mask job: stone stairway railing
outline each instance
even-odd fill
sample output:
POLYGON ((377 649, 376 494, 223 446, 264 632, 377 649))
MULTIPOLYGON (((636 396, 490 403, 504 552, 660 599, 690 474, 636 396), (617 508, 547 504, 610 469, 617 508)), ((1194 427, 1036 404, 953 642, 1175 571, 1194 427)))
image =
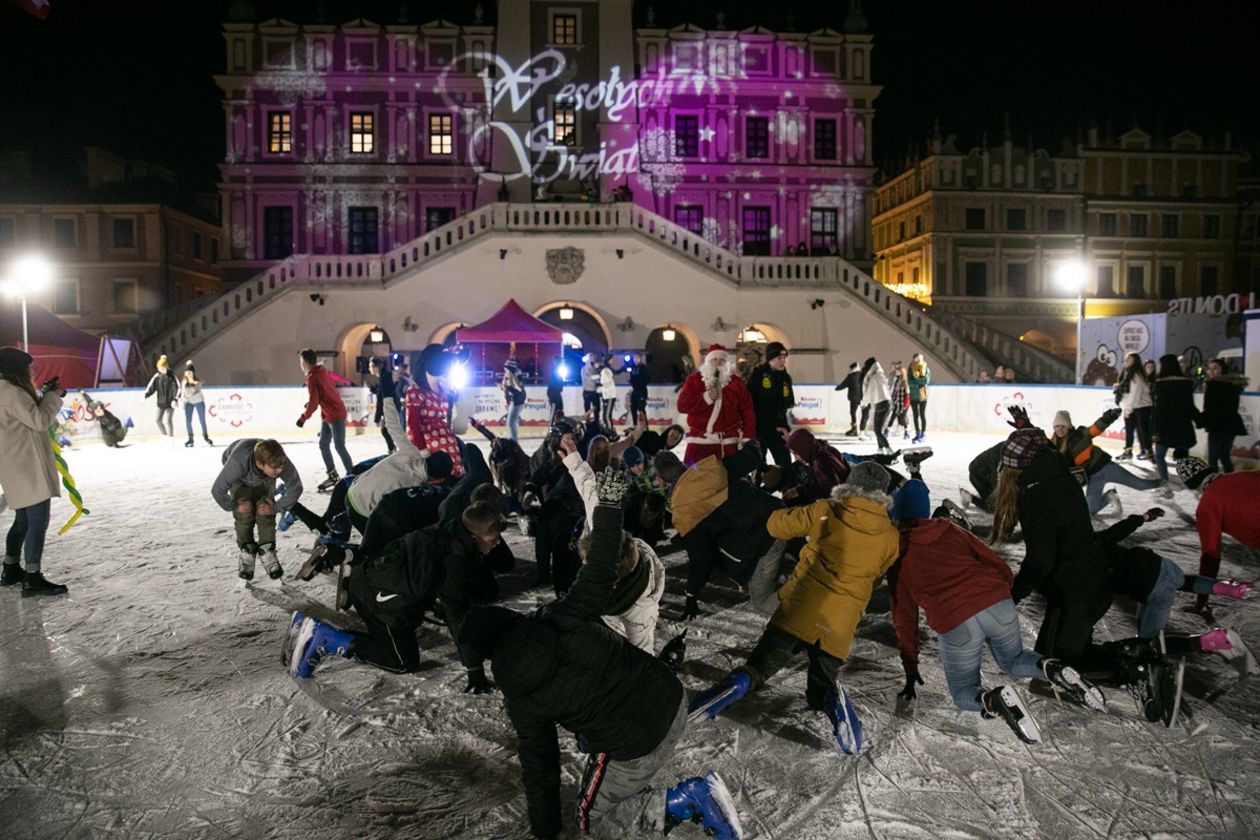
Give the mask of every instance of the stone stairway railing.
POLYGON ((945 363, 961 381, 972 381, 989 364, 982 354, 953 330, 931 319, 919 305, 889 291, 840 257, 741 257, 641 207, 631 204, 503 204, 484 206, 387 253, 374 255, 296 255, 273 265, 256 276, 222 294, 157 338, 147 351, 186 358, 244 314, 294 287, 358 286, 381 285, 443 259, 487 235, 508 233, 629 234, 644 238, 700 268, 738 285, 795 287, 844 288, 864 302, 870 310, 912 335, 919 346, 945 363))
POLYGON ((982 351, 986 352, 993 363, 1013 366, 1019 380, 1046 383, 1072 383, 1075 377, 1072 366, 1058 357, 1002 332, 955 313, 933 312, 934 318, 948 326, 982 351))

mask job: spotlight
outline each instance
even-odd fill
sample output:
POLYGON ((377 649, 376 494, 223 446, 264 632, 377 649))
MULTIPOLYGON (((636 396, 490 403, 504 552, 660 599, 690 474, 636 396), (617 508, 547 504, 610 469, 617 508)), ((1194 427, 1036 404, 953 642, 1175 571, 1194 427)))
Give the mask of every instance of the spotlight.
POLYGON ((499 256, 500 260, 506 260, 507 255, 509 251, 506 249, 499 249, 499 256))
POLYGON ((624 249, 619 248, 614 250, 618 259, 624 259, 624 249))
POLYGON ((823 307, 825 303, 823 299, 815 299, 810 302, 810 306, 811 310, 815 310, 823 307))
POLYGON ((325 305, 326 300, 324 296, 319 293, 311 293, 309 296, 310 300, 317 303, 321 306, 325 305))

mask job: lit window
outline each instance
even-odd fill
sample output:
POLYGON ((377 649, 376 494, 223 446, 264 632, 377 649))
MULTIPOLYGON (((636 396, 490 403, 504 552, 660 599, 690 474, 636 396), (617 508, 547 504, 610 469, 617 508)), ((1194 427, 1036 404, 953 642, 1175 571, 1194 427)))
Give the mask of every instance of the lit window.
POLYGON ((680 115, 675 117, 675 135, 674 152, 677 157, 694 158, 699 156, 699 117, 693 116, 680 115))
POLYGON ((429 154, 434 155, 453 155, 453 117, 449 114, 430 114, 429 119, 429 154))
POLYGON ((374 113, 351 113, 350 118, 350 151, 354 154, 371 154, 374 150, 374 113))
POLYGON ((552 29, 552 43, 558 45, 574 45, 578 44, 577 35, 577 16, 573 14, 557 14, 553 16, 552 29))
POLYGON ((554 106, 554 129, 553 142, 557 145, 573 146, 577 144, 577 123, 576 110, 571 102, 566 101, 562 103, 558 101, 554 106))
POLYGON ((270 153, 277 154, 286 154, 292 152, 292 119, 290 114, 286 112, 272 112, 268 117, 269 142, 268 147, 270 153))

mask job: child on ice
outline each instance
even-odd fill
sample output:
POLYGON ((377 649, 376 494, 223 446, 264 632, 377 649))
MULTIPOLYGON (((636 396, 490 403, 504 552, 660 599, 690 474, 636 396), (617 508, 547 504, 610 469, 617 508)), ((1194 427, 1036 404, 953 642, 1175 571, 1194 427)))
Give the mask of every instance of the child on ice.
POLYGON ((223 468, 211 487, 212 498, 225 510, 233 513, 237 543, 240 550, 238 574, 247 581, 252 579, 256 557, 260 556, 270 579, 281 579, 283 571, 275 551, 277 511, 286 512, 296 503, 302 492, 302 484, 298 472, 277 441, 248 438, 236 441, 229 445, 222 456, 223 468), (284 491, 280 499, 275 499, 276 478, 283 480, 284 491), (253 537, 257 526, 257 540, 253 537))

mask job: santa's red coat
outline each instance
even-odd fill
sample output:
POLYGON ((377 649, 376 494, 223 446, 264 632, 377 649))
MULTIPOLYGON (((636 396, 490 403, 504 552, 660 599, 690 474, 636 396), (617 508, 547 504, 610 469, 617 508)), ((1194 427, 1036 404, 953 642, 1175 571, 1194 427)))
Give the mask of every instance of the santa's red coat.
POLYGON ((750 393, 744 381, 736 375, 723 387, 716 402, 710 404, 706 396, 706 389, 700 370, 688 375, 678 396, 677 410, 686 415, 688 430, 684 460, 688 464, 693 464, 710 455, 722 457, 735 453, 743 441, 756 439, 755 413, 750 393))

